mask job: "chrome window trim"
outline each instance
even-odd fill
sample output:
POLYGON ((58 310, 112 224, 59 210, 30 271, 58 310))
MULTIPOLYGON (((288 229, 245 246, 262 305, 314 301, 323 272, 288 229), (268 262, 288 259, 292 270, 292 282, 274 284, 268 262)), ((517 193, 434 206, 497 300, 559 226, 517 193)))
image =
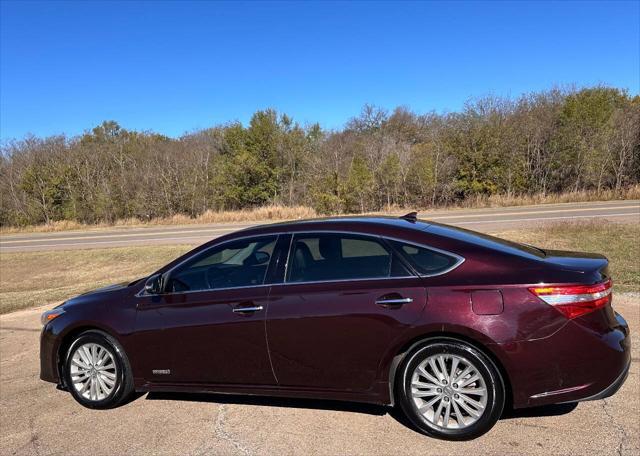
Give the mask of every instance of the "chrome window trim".
MULTIPOLYGON (((285 268, 283 282, 277 283, 263 283, 259 285, 250 285, 238 287, 230 287, 211 289, 164 293, 160 295, 144 294, 144 285, 141 291, 136 294, 136 297, 151 296, 160 296, 219 291, 228 290, 252 288, 256 288, 266 286, 311 284, 360 281, 383 280, 406 279, 419 277, 424 278, 434 277, 446 274, 452 271, 465 262, 465 258, 452 252, 412 241, 391 236, 385 236, 359 231, 335 230, 328 230, 317 229, 313 230, 293 231, 280 231, 272 233, 256 234, 237 237, 214 244, 201 251, 197 255, 203 254, 211 249, 219 247, 229 243, 241 240, 271 236, 276 236, 276 242, 281 235, 291 235, 285 268), (377 277, 312 281, 298 282, 287 282, 287 277, 294 237, 298 234, 325 234, 323 233, 340 234, 350 234, 376 238, 384 240, 391 240, 437 252, 453 257, 457 260, 453 265, 446 269, 432 274, 420 274, 416 271, 416 275, 393 277, 377 277)), ((191 260, 193 256, 187 258, 170 269, 162 274, 164 275, 171 272, 191 260)))
POLYGON ((289 286, 300 285, 315 284, 328 283, 326 284, 360 281, 374 281, 391 280, 414 279, 420 277, 416 275, 412 275, 410 276, 386 277, 368 277, 362 278, 344 279, 324 280, 312 281, 290 282, 286 282, 275 284, 271 284, 271 286, 289 286))
POLYGON ((289 271, 290 264, 290 260, 292 257, 292 253, 293 243, 295 236, 293 232, 290 237, 289 247, 288 248, 286 254, 286 259, 284 271, 281 284, 286 284, 289 271))
MULTIPOLYGON (((300 231, 292 233, 290 246, 287 257, 287 262, 284 274, 282 285, 304 284, 321 283, 328 283, 354 281, 371 280, 382 280, 399 277, 382 276, 382 277, 355 278, 349 279, 336 279, 294 282, 288 281, 289 265, 289 260, 292 256, 292 252, 293 242, 297 234, 322 234, 326 233, 333 234, 352 234, 359 236, 374 238, 378 242, 384 238, 378 235, 367 233, 345 231, 323 230, 319 231, 315 230, 311 230, 307 231, 300 231)), ((384 250, 388 251, 390 247, 384 245, 384 241, 381 243, 384 250)), ((392 259, 394 251, 388 252, 392 259)), ((389 269, 389 274, 392 272, 389 269)), ((391 266, 391 259, 390 261, 390 268, 391 266)))
POLYGON ((134 296, 139 297, 162 296, 170 296, 186 294, 190 294, 208 292, 210 293, 213 292, 231 290, 248 289, 252 288, 269 287, 275 285, 270 283, 269 284, 265 284, 255 285, 250 285, 234 287, 228 287, 211 289, 195 290, 191 290, 175 292, 170 292, 159 294, 147 294, 144 292, 144 288, 134 296))
MULTIPOLYGON (((192 260, 195 255, 203 255, 207 252, 213 249, 235 241, 239 241, 245 239, 259 238, 263 237, 274 236, 275 238, 276 246, 280 235, 285 234, 280 232, 276 233, 271 233, 243 236, 230 239, 212 245, 206 248, 194 255, 190 256, 163 273, 161 275, 169 274, 186 263, 192 260)), ((238 289, 262 287, 263 286, 271 286, 271 284, 264 283, 257 285, 250 285, 235 287, 228 287, 211 289, 197 290, 190 290, 178 292, 170 292, 154 295, 156 294, 146 294, 143 286, 142 290, 136 294, 136 297, 149 296, 159 296, 176 295, 192 293, 207 292, 238 289)), ((269 271, 265 271, 265 279, 267 272, 269 271)))
POLYGON ((461 265, 465 260, 465 258, 457 254, 441 249, 421 244, 416 242, 390 236, 385 236, 357 231, 335 230, 307 230, 303 231, 290 232, 291 236, 291 244, 289 249, 285 271, 284 280, 280 285, 297 284, 327 283, 366 280, 383 280, 405 278, 416 278, 414 277, 426 278, 440 276, 452 271, 461 265), (347 279, 323 280, 314 281, 294 282, 287 281, 289 262, 291 255, 291 249, 293 245, 293 240, 297 234, 323 234, 321 233, 342 234, 353 234, 385 240, 391 240, 440 253, 455 258, 456 262, 450 267, 432 274, 421 274, 414 270, 416 276, 388 277, 378 277, 347 279))
POLYGON ((211 289, 174 292, 159 294, 148 294, 144 293, 144 289, 137 293, 135 297, 140 297, 177 295, 198 293, 223 291, 265 287, 302 285, 309 284, 332 283, 337 283, 359 281, 401 280, 412 279, 420 277, 416 275, 412 275, 408 276, 386 277, 373 277, 350 279, 341 279, 317 281, 293 282, 269 283, 258 285, 251 285, 236 287, 230 287, 211 289))

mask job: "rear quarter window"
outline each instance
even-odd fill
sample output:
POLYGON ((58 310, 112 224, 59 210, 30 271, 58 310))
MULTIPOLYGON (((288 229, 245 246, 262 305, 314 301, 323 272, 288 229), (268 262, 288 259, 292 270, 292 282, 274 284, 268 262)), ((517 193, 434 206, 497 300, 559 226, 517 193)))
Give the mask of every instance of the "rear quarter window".
POLYGON ((408 260, 412 267, 421 275, 432 275, 444 273, 452 268, 460 262, 460 258, 430 249, 426 247, 409 244, 398 241, 390 241, 393 246, 404 258, 408 260))

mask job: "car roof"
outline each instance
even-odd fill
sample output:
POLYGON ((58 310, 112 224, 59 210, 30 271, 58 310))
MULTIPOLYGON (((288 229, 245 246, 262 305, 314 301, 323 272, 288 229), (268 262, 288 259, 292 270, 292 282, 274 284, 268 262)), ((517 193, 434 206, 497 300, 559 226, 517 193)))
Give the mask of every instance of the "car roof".
POLYGON ((402 239, 410 240, 420 233, 420 237, 425 234, 430 235, 430 245, 435 241, 434 237, 444 241, 450 250, 451 242, 455 242, 459 246, 466 245, 478 246, 511 255, 533 259, 543 257, 545 253, 534 247, 498 238, 482 233, 472 231, 457 227, 419 219, 413 213, 403 217, 383 216, 342 216, 281 222, 250 227, 235 233, 239 235, 255 235, 288 232, 301 232, 314 230, 329 231, 359 232, 387 236, 397 236, 402 239))
POLYGON ((363 226, 397 228, 410 229, 422 231, 432 223, 424 220, 390 216, 334 216, 326 217, 279 222, 249 227, 241 231, 289 231, 301 231, 307 229, 329 229, 333 227, 339 227, 344 230, 349 225, 356 225, 362 228, 363 226))

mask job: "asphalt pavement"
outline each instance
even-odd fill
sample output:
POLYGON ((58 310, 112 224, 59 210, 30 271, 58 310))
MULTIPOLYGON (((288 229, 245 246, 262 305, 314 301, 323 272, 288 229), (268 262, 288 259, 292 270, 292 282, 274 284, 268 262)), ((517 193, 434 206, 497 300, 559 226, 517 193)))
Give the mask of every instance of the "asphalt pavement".
MULTIPOLYGON (((0 253, 28 251, 83 249, 145 245, 188 244, 199 244, 225 234, 255 225, 257 223, 228 223, 224 224, 197 224, 177 226, 161 226, 138 228, 115 228, 74 231, 4 235, 0 239, 0 253)), ((501 208, 461 209, 419 212, 419 218, 445 223, 481 231, 516 228, 544 223, 569 220, 601 219, 625 222, 640 222, 640 200, 635 200, 553 204, 501 208)))

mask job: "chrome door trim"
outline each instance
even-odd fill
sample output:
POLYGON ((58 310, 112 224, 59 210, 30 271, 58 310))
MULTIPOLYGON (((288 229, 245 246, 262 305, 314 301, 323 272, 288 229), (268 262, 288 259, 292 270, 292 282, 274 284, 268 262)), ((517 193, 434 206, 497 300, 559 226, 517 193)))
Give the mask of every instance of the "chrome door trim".
MULTIPOLYGON (((449 251, 412 241, 391 236, 383 236, 357 230, 352 231, 344 230, 331 230, 315 229, 313 230, 292 231, 288 230, 270 233, 246 235, 224 240, 218 243, 214 244, 199 252, 195 255, 203 254, 211 249, 219 247, 231 242, 247 239, 257 238, 271 236, 276 236, 276 244, 279 236, 284 235, 291 235, 290 245, 287 254, 287 260, 285 268, 285 275, 282 283, 264 283, 257 285, 252 285, 237 287, 231 287, 179 292, 164 293, 160 295, 152 295, 144 293, 144 288, 136 294, 136 297, 150 296, 156 296, 217 291, 250 288, 255 288, 263 286, 311 284, 316 283, 348 282, 355 281, 382 280, 405 279, 418 277, 423 278, 433 277, 446 274, 460 266, 466 259, 460 255, 453 253, 449 251), (296 234, 323 234, 323 233, 360 235, 385 240, 392 240, 441 253, 452 257, 458 260, 451 267, 433 274, 420 274, 416 272, 416 275, 396 277, 375 277, 348 279, 325 280, 298 282, 286 282, 287 274, 290 263, 291 250, 293 246, 293 240, 296 234)), ((191 260, 194 256, 190 256, 162 274, 166 274, 171 272, 185 263, 191 260)), ((159 272, 157 271, 147 277, 159 272)))

